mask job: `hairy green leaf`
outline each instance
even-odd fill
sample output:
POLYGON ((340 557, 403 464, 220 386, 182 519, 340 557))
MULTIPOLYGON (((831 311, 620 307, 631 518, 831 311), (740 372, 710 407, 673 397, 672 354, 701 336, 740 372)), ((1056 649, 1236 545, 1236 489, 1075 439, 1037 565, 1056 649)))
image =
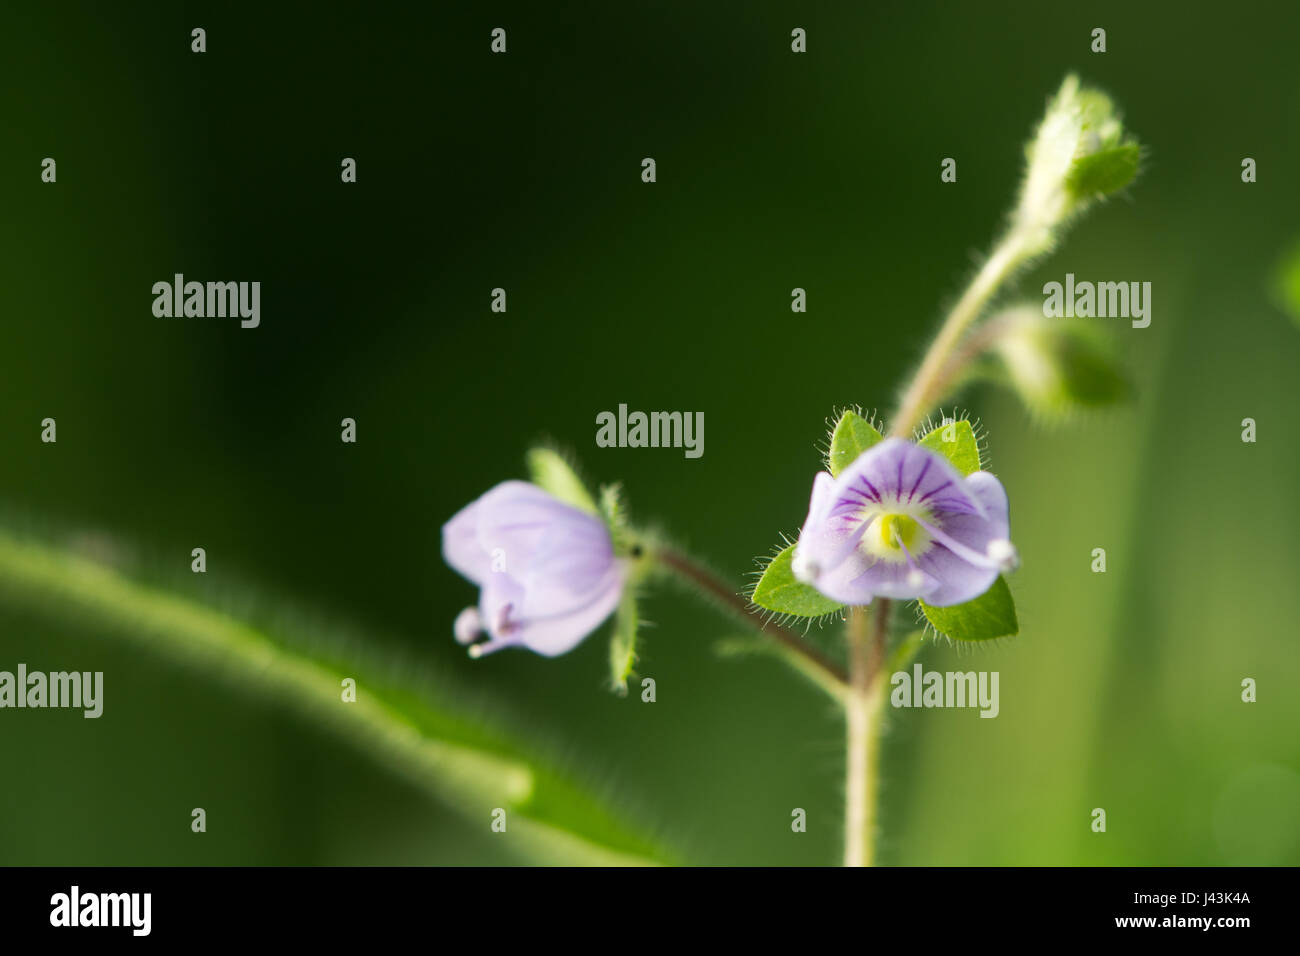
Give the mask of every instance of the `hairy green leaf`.
POLYGON ((981 466, 978 445, 971 422, 964 420, 958 420, 936 427, 922 438, 919 444, 943 455, 964 476, 980 470, 981 466))
POLYGON ((765 609, 779 613, 803 617, 818 617, 840 609, 844 606, 824 596, 814 588, 800 581, 795 577, 791 566, 794 550, 792 545, 780 552, 766 568, 757 585, 751 599, 753 603, 765 609))
POLYGON ((956 640, 977 641, 1012 636, 1018 633, 1018 623, 1013 599, 1004 577, 999 576, 983 595, 963 604, 946 607, 932 607, 923 601, 919 602, 925 616, 938 632, 956 640))
POLYGON ((883 439, 881 433, 867 420, 852 410, 845 410, 833 429, 827 461, 827 466, 832 476, 836 476, 862 453, 883 439))

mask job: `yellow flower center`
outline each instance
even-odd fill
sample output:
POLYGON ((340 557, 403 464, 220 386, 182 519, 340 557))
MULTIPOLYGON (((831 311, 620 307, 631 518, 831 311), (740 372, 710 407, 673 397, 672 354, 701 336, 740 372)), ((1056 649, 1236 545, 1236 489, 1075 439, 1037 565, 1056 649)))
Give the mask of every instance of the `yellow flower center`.
POLYGON ((915 551, 917 541, 922 531, 921 526, 917 522, 907 515, 890 513, 882 516, 880 522, 880 532, 882 546, 898 551, 905 547, 908 551, 915 551))

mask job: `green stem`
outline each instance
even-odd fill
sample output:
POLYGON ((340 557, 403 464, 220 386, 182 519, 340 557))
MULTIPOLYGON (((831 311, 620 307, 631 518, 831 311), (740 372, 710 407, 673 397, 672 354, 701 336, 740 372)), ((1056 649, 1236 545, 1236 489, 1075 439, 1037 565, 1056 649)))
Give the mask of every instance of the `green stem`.
POLYGON ((1029 257, 1033 236, 1028 226, 1013 229, 999 242, 945 320, 906 391, 891 422, 891 435, 908 438, 924 415, 942 399, 961 370, 962 363, 954 363, 951 356, 964 335, 1002 284, 1029 257))
POLYGON ((857 607, 851 608, 849 623, 850 687, 846 702, 846 800, 844 865, 852 867, 873 865, 881 741, 880 736, 883 713, 884 659, 889 627, 890 600, 878 599, 873 608, 857 607))

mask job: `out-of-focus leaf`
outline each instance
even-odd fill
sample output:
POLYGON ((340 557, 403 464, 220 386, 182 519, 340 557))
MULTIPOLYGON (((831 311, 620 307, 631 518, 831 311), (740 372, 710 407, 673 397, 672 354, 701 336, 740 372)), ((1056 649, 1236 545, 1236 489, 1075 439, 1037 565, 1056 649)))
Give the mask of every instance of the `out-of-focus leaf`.
POLYGON ((1140 148, 1136 142, 1127 142, 1075 159, 1067 176, 1067 187, 1074 196, 1081 199, 1088 199, 1108 195, 1121 189, 1133 181, 1137 174, 1140 163, 1140 148))
POLYGON ((1300 326, 1300 242, 1297 242, 1282 259, 1278 265, 1274 279, 1274 289, 1275 297, 1282 308, 1296 324, 1300 326))
POLYGON ((596 503, 572 467, 558 452, 546 447, 537 447, 527 453, 526 460, 533 483, 565 503, 594 514, 599 513, 596 503))
POLYGON ((611 686, 621 697, 627 694, 627 680, 632 676, 637 658, 637 642, 639 618, 635 588, 627 587, 616 611, 610 646, 611 686))
POLYGON ((1015 308, 1000 320, 1007 330, 995 341, 994 349, 1006 379, 1032 412, 1045 419, 1057 419, 1075 412, 1119 403, 1130 399, 1134 390, 1114 358, 1112 348, 1102 333, 1082 319, 1044 317, 1040 308, 1028 305, 1015 308))

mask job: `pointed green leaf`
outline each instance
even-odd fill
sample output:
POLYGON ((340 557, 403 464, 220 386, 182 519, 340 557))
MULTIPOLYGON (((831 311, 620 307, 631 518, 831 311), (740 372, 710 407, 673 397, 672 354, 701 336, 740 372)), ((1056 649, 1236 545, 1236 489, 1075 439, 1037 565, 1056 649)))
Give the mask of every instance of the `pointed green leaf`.
POLYGON ((1013 600, 1004 577, 999 576, 989 590, 979 597, 963 604, 947 607, 932 607, 923 601, 919 602, 925 616, 938 632, 956 640, 980 641, 1018 634, 1018 623, 1013 600))
POLYGON ((978 445, 971 423, 965 420, 959 420, 942 425, 932 430, 920 440, 919 444, 943 455, 964 476, 980 470, 981 465, 978 445))
POLYGON ((550 448, 540 447, 529 451, 526 456, 527 464, 533 483, 560 500, 575 507, 593 514, 599 513, 596 503, 568 462, 557 452, 550 448))
POLYGON ((844 606, 824 596, 814 588, 800 581, 795 577, 791 566, 794 549, 792 544, 779 553, 766 568, 757 585, 751 599, 753 603, 765 609, 779 613, 805 617, 818 617, 840 609, 844 606))
POLYGON ((836 476, 863 452, 882 440, 883 436, 870 422, 852 410, 845 410, 833 430, 827 461, 827 466, 832 476, 836 476))
POLYGON ((637 658, 637 637, 639 618, 636 598, 632 588, 627 588, 623 595, 616 613, 610 646, 611 684, 615 692, 624 697, 627 692, 627 681, 632 676, 637 658))

